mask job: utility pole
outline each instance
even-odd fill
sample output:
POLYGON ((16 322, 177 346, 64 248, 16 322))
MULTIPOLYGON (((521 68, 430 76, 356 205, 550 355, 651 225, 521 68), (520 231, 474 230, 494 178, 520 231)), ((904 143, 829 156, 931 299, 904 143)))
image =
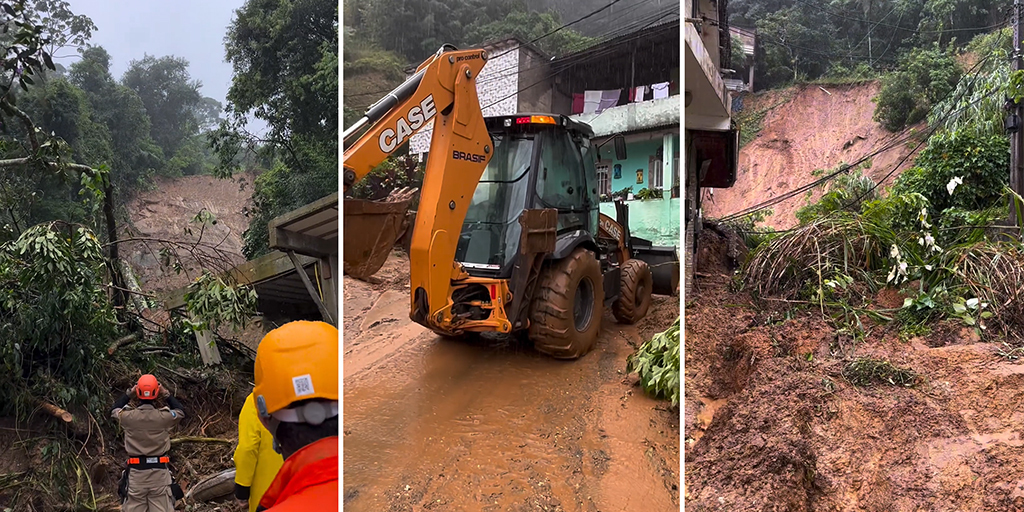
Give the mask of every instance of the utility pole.
MULTIPOLYGON (((1007 124, 1012 127, 1010 133, 1010 165, 1010 188, 1019 195, 1024 196, 1024 128, 1021 121, 1024 117, 1024 105, 1015 102, 1012 107, 1011 118, 1007 124)), ((1022 60, 1022 37, 1024 37, 1024 17, 1021 12, 1024 7, 1021 0, 1014 0, 1012 19, 1014 35, 1014 48, 1012 68, 1015 72, 1024 68, 1024 60, 1022 60)), ((1015 201, 1011 201, 1010 210, 1010 216, 1011 224, 1019 227, 1022 220, 1017 218, 1015 201)))

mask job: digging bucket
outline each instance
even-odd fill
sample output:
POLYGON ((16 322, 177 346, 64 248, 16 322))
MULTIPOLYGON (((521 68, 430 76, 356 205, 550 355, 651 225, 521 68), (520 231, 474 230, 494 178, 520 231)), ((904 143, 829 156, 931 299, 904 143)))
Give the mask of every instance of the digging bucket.
POLYGON ((649 241, 635 236, 631 238, 633 257, 647 263, 651 271, 653 280, 653 293, 658 295, 675 296, 678 292, 679 283, 680 265, 677 248, 673 246, 655 246, 649 241))
POLYGON ((383 265, 396 243, 408 228, 406 212, 412 200, 389 202, 381 202, 346 198, 343 203, 344 231, 343 269, 345 274, 364 280, 378 271, 383 265))

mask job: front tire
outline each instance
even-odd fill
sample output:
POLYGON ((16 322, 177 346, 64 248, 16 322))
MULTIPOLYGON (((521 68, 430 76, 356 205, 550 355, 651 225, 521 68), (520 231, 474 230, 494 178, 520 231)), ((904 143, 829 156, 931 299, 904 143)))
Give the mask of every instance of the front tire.
POLYGON ((617 321, 626 324, 633 324, 645 317, 650 307, 652 300, 653 278, 649 267, 646 262, 638 259, 630 259, 622 265, 620 275, 620 296, 613 305, 613 313, 617 321))
POLYGON ((554 263, 542 271, 530 309, 529 336, 538 351, 560 359, 577 359, 592 349, 599 334, 604 307, 604 291, 600 264, 591 251, 578 247, 570 256, 554 263))

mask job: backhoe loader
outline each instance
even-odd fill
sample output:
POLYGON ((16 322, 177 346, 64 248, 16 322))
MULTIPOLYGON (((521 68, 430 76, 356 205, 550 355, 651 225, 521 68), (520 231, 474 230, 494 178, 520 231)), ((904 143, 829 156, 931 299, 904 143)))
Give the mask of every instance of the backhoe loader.
MULTIPOLYGON (((617 321, 632 324, 647 315, 653 293, 675 295, 678 285, 678 255, 675 247, 657 247, 628 233, 628 206, 616 202, 616 220, 600 213, 595 162, 599 148, 592 144, 593 130, 587 125, 558 114, 528 113, 484 118, 475 83, 488 58, 483 50, 459 50, 446 44, 417 68, 414 75, 368 109, 363 117, 345 132, 342 139, 354 141, 344 149, 343 187, 346 192, 432 120, 434 126, 409 248, 411 283, 410 318, 444 337, 486 332, 526 334, 538 350, 557 358, 574 359, 586 354, 595 344, 605 307, 610 306, 617 321)), ((378 271, 396 243, 410 200, 376 202, 346 198, 343 205, 345 273, 362 279, 378 271)), ((621 159, 626 146, 621 138, 615 145, 621 159)))

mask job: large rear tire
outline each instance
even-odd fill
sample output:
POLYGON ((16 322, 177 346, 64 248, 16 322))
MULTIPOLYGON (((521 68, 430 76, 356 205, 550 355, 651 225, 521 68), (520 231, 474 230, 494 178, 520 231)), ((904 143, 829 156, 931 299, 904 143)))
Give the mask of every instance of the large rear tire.
POLYGON ((645 317, 650 307, 652 301, 653 277, 649 267, 646 262, 638 259, 631 259, 621 266, 620 279, 620 296, 613 305, 613 314, 618 322, 628 324, 633 324, 645 317))
POLYGON ((581 357, 593 348, 599 333, 604 307, 604 291, 600 265, 592 252, 583 248, 577 248, 571 255, 547 267, 542 271, 530 309, 529 337, 538 351, 559 359, 575 359, 581 357))

